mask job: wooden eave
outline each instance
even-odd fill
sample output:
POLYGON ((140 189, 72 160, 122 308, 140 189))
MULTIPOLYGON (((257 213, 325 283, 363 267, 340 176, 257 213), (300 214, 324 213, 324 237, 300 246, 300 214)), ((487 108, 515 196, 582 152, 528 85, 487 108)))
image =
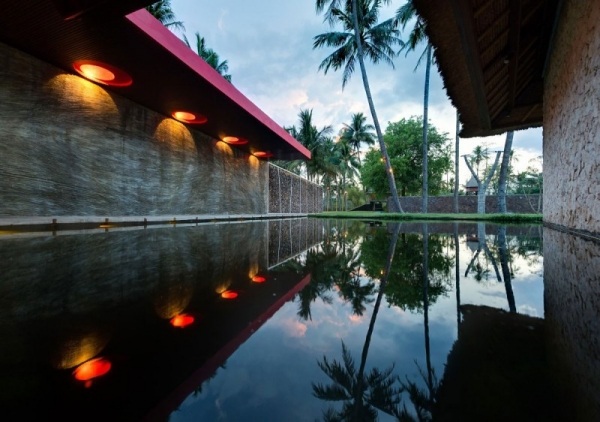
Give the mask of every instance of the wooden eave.
POLYGON ((543 117, 543 72, 559 0, 415 0, 415 7, 426 23, 426 32, 434 48, 435 57, 450 99, 459 112, 462 125, 461 137, 489 136, 512 130, 541 126, 543 117))

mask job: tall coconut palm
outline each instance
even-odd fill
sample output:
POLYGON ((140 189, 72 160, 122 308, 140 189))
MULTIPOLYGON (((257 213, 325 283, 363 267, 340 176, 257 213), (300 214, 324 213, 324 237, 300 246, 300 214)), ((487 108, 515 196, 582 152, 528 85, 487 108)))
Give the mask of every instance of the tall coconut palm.
POLYGON ((380 148, 385 164, 388 183, 392 197, 395 210, 403 213, 398 195, 390 159, 386 147, 372 97, 364 61, 365 56, 374 63, 385 62, 393 66, 393 59, 397 53, 392 49, 395 44, 403 44, 399 37, 399 31, 395 28, 392 18, 378 24, 379 10, 383 2, 388 4, 390 0, 316 0, 316 8, 319 13, 327 9, 325 16, 331 25, 338 23, 342 25, 343 32, 332 32, 318 35, 314 39, 313 48, 334 47, 335 51, 320 64, 319 70, 323 70, 325 75, 330 68, 334 70, 343 69, 342 88, 345 86, 355 69, 358 60, 363 83, 380 148))
POLYGON ((367 117, 362 113, 356 113, 351 116, 351 124, 344 124, 344 126, 340 132, 340 140, 347 142, 352 147, 355 152, 360 164, 360 149, 363 144, 369 146, 375 144, 376 135, 372 131, 376 128, 372 125, 366 123, 367 117))
POLYGON ((459 191, 459 143, 460 139, 459 132, 460 126, 458 109, 456 112, 456 121, 455 144, 455 156, 454 160, 455 172, 454 188, 453 205, 453 209, 454 213, 458 213, 459 211, 458 197, 459 191))
POLYGON ((422 42, 426 42, 426 46, 417 63, 416 69, 424 56, 426 59, 424 96, 423 129, 423 166, 422 189, 422 212, 426 213, 428 208, 428 141, 427 137, 428 133, 428 110, 430 79, 430 74, 432 58, 432 47, 428 40, 425 32, 426 24, 424 20, 417 14, 412 0, 408 0, 404 5, 400 7, 396 13, 396 18, 398 22, 404 29, 409 21, 415 20, 415 24, 409 35, 406 43, 402 46, 401 51, 405 50, 407 55, 409 51, 414 51, 422 42))
MULTIPOLYGON (((229 69, 227 60, 221 61, 218 54, 212 49, 206 46, 206 42, 204 38, 200 36, 199 32, 195 32, 196 44, 196 50, 198 55, 214 69, 228 81, 231 82, 231 75, 227 74, 229 69)), ((192 48, 186 36, 184 34, 184 42, 188 47, 192 48)))
POLYGON ((313 109, 304 109, 299 112, 298 117, 298 126, 293 126, 286 129, 290 134, 311 152, 312 158, 304 164, 306 165, 307 176, 310 180, 314 180, 319 174, 323 174, 326 170, 327 164, 327 154, 325 145, 332 131, 331 125, 325 126, 319 130, 313 123, 313 109))
POLYGON ((177 30, 182 32, 185 30, 183 22, 177 20, 171 6, 171 0, 161 0, 145 8, 149 12, 166 27, 173 30, 177 30))
POLYGON ((506 203, 507 185, 511 153, 514 131, 509 131, 506 135, 503 156, 501 163, 499 176, 498 189, 498 209, 499 213, 507 213, 507 208, 506 203))

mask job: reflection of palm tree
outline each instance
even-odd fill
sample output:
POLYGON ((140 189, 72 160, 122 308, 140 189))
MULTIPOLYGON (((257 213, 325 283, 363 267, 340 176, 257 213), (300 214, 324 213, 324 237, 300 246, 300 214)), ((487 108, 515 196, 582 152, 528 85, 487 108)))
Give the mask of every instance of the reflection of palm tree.
POLYGON ((508 265, 508 255, 506 237, 506 226, 499 226, 498 233, 498 237, 499 253, 500 257, 501 265, 509 308, 510 312, 516 312, 516 307, 514 295, 512 288, 511 279, 511 274, 508 265))
POLYGON ((342 351, 343 365, 335 360, 330 363, 325 356, 319 366, 334 383, 330 385, 313 384, 313 392, 315 396, 323 400, 332 401, 345 401, 341 411, 328 410, 325 416, 325 420, 330 421, 342 420, 355 421, 365 421, 376 420, 377 416, 376 408, 393 415, 399 414, 398 409, 400 391, 394 388, 395 377, 391 374, 394 367, 381 371, 374 367, 365 377, 365 368, 373 330, 391 267, 400 228, 400 225, 396 225, 388 250, 386 268, 382 277, 362 352, 359 368, 356 372, 354 362, 344 344, 342 342, 342 351))

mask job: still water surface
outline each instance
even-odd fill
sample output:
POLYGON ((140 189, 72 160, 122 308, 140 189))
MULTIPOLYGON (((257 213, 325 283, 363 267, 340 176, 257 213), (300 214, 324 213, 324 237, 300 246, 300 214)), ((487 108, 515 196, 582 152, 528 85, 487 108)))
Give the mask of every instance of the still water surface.
MULTIPOLYGON (((63 420, 280 421, 351 420, 584 420, 597 414, 598 401, 593 390, 597 372, 597 330, 582 323, 583 334, 577 332, 561 307, 580 294, 561 290, 561 284, 544 287, 545 257, 540 226, 500 226, 488 224, 391 224, 370 222, 299 219, 287 220, 41 235, 0 236, 1 267, 0 280, 0 404, 11 421, 53 416, 63 420), (589 343, 570 349, 569 335, 586 337, 589 343), (545 299, 553 308, 551 328, 546 317, 545 299), (573 352, 582 362, 570 362, 573 352)), ((551 233, 553 261, 575 259, 579 268, 597 265, 598 245, 573 245, 564 253, 565 234, 551 233), (571 257, 573 249, 589 251, 583 258, 571 257)), ((594 284, 593 267, 585 281, 594 284)))

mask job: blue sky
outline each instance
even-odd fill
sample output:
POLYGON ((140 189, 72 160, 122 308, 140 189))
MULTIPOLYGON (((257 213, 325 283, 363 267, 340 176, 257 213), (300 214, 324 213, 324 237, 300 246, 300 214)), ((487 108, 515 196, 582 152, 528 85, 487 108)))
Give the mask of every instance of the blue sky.
MULTIPOLYGON (((325 75, 317 70, 319 65, 331 50, 312 50, 312 44, 314 35, 329 31, 329 26, 315 13, 314 0, 264 0, 252 2, 245 0, 172 0, 172 7, 178 19, 184 22, 188 39, 193 40, 195 31, 205 37, 208 46, 218 52, 222 60, 227 59, 234 85, 281 126, 289 126, 297 122, 297 115, 301 109, 313 109, 313 117, 318 127, 331 125, 336 133, 353 113, 362 112, 371 118, 359 73, 355 74, 343 91, 341 85, 341 73, 331 72, 325 75)), ((390 122, 422 114, 424 72, 421 68, 414 72, 418 54, 412 53, 405 57, 403 52, 395 61, 395 69, 383 64, 368 67, 371 88, 382 129, 390 122)), ((432 73, 429 119, 434 125, 454 139, 455 133, 455 110, 447 97, 436 68, 432 73)), ((538 128, 516 132, 513 144, 518 160, 516 167, 521 170, 529 165, 529 160, 542 155, 542 129, 538 128)), ((503 149, 504 135, 494 137, 465 139, 461 141, 460 154, 469 154, 476 145, 488 146, 492 151, 503 149)), ((382 10, 381 19, 389 18, 404 1, 398 0, 382 10)), ((461 163, 460 183, 464 183, 468 177, 468 169, 461 163)))

